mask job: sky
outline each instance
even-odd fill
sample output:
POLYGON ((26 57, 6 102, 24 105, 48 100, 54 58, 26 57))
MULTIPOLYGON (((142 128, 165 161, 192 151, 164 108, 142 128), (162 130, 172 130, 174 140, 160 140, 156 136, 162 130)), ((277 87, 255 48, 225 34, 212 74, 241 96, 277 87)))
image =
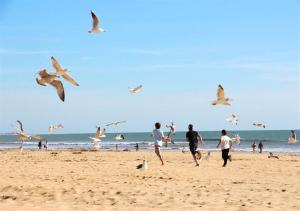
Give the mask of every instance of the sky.
POLYGON ((109 132, 134 132, 151 131, 155 122, 159 121, 164 125, 174 121, 179 130, 186 130, 187 124, 192 123, 196 130, 254 130, 253 122, 263 122, 268 129, 300 129, 300 0, 247 0, 243 1, 235 0, 129 0, 125 1, 65 0, 28 0, 24 1, 10 0, 1 0, 0 5, 0 133, 13 132, 17 119, 23 122, 25 131, 32 133, 46 133, 49 125, 61 122, 65 127, 60 133, 75 133, 94 132, 96 124, 102 126, 112 121, 127 120, 126 124, 108 128, 109 132), (50 60, 52 55, 65 67, 81 86, 76 87, 64 81, 66 100, 61 102, 52 86, 43 87, 38 85, 35 80, 37 72, 43 68, 53 72, 50 60), (226 96, 234 100, 231 106, 212 106, 211 101, 215 99, 218 84, 222 84, 226 96), (92 35, 87 32, 91 27, 90 9, 94 11, 101 21, 101 25, 107 32, 92 35), (234 127, 224 120, 232 114, 238 114, 240 123, 234 127), (141 93, 129 94, 128 87, 144 84, 141 93))

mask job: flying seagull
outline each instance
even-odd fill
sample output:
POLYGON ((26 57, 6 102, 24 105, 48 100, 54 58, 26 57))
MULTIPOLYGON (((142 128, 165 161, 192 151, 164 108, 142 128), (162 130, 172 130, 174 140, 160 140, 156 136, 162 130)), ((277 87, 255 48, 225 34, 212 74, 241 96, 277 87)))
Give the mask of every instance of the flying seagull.
POLYGON ((36 135, 30 135, 26 134, 23 128, 23 125, 21 121, 19 120, 17 120, 17 122, 19 125, 19 127, 16 127, 17 131, 16 133, 19 137, 19 139, 21 143, 20 148, 22 154, 23 149, 23 145, 24 141, 33 140, 33 139, 36 140, 42 140, 44 139, 40 136, 36 135))
POLYGON ((115 140, 124 140, 125 138, 123 134, 118 134, 115 138, 115 140))
POLYGON ((132 88, 129 88, 129 92, 132 93, 136 93, 140 91, 142 87, 142 85, 137 86, 132 88))
POLYGON ((51 133, 60 128, 63 128, 63 125, 61 124, 57 124, 59 125, 50 125, 48 129, 48 132, 51 133))
POLYGON ((93 25, 91 30, 87 31, 90 33, 92 33, 105 32, 105 30, 100 27, 100 21, 93 11, 89 11, 91 12, 92 19, 93 21, 92 25, 93 25))
POLYGON ((231 103, 232 99, 226 98, 225 99, 224 88, 220 85, 218 85, 217 94, 217 100, 214 101, 213 100, 212 105, 222 104, 227 105, 231 105, 231 103))
POLYGON ((124 123, 126 123, 126 121, 114 121, 116 122, 112 122, 104 126, 108 126, 107 127, 112 125, 116 125, 124 123))
POLYGON ((71 71, 66 70, 68 69, 63 69, 56 59, 52 56, 51 58, 51 62, 56 72, 55 73, 56 76, 61 76, 66 80, 68 81, 75 86, 79 86, 79 84, 67 73, 71 71))
POLYGON ((260 128, 265 128, 266 126, 264 124, 260 123, 253 123, 254 126, 260 128))
POLYGON ((39 71, 39 78, 36 78, 36 82, 40 85, 43 86, 47 86, 47 84, 49 84, 56 88, 58 95, 63 102, 65 100, 65 96, 64 89, 62 82, 60 80, 56 80, 57 76, 52 74, 49 74, 46 69, 42 69, 44 70, 39 71))
POLYGON ((233 114, 228 118, 225 120, 233 124, 237 125, 238 121, 238 116, 233 114))
MULTIPOLYGON (((170 130, 167 135, 167 140, 170 140, 172 144, 174 144, 174 140, 173 142, 172 137, 175 133, 176 131, 176 126, 173 121, 172 123, 171 121, 171 125, 166 125, 167 128, 170 128, 170 130)), ((166 145, 167 147, 167 143, 166 141, 166 145)))

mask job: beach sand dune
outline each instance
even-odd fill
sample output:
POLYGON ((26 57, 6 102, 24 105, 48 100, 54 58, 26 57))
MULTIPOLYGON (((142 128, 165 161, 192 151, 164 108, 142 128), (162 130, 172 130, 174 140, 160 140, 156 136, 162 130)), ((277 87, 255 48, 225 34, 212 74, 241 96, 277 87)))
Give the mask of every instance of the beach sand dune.
POLYGON ((0 151, 1 176, 0 181, 0 210, 201 210, 264 210, 268 209, 277 210, 300 210, 300 156, 281 155, 279 160, 267 158, 267 154, 259 154, 233 153, 233 161, 225 168, 221 167, 222 163, 220 152, 213 152, 209 161, 202 160, 199 167, 195 167, 191 155, 178 152, 164 152, 163 155, 166 161, 166 165, 162 167, 154 152, 131 152, 47 151, 34 151, 24 150, 22 154, 15 150, 0 151), (148 171, 137 170, 135 166, 139 164, 146 158, 148 162, 148 171))

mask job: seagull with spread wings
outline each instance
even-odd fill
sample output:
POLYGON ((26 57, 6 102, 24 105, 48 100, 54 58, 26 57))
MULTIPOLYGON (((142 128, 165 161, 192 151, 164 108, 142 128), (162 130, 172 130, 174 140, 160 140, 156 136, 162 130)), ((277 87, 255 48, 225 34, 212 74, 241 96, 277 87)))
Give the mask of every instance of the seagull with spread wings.
POLYGON ((253 123, 254 126, 258 128, 265 128, 266 127, 265 124, 259 123, 253 123))
POLYGON ((225 120, 233 124, 237 125, 238 121, 238 116, 233 114, 228 118, 225 120))
POLYGON ((56 76, 61 76, 66 80, 75 86, 79 86, 79 84, 67 73, 71 71, 66 70, 68 69, 63 69, 56 59, 52 56, 51 58, 51 62, 56 72, 55 73, 56 76))
POLYGON ((64 89, 63 85, 61 81, 56 79, 58 77, 54 74, 49 74, 46 69, 44 69, 38 72, 39 76, 39 78, 36 78, 36 82, 40 85, 43 86, 47 86, 47 84, 49 84, 53 86, 57 91, 57 93, 61 100, 63 101, 65 100, 65 96, 64 89))
POLYGON ((218 85, 217 94, 217 100, 214 100, 212 103, 212 105, 222 104, 227 105, 231 105, 231 103, 232 99, 226 98, 225 97, 224 88, 220 85, 218 85))
POLYGON ((50 125, 48 128, 48 132, 51 133, 60 128, 63 128, 63 125, 62 124, 58 124, 56 125, 50 125))
POLYGON ((129 92, 132 93, 138 93, 141 89, 143 86, 141 85, 131 88, 129 88, 129 92))
POLYGON ((93 11, 89 11, 91 12, 92 20, 92 29, 87 32, 92 33, 105 32, 105 30, 100 27, 100 21, 96 15, 93 11))
POLYGON ((108 127, 109 126, 116 125, 124 123, 126 123, 126 121, 114 121, 116 122, 112 122, 106 125, 104 125, 108 127))
POLYGON ((23 128, 23 125, 21 121, 19 120, 17 120, 17 122, 19 125, 19 127, 16 127, 17 131, 16 133, 19 137, 20 143, 21 141, 20 149, 22 153, 23 147, 23 145, 24 141, 33 140, 37 140, 39 141, 44 139, 40 136, 36 135, 30 135, 26 134, 23 128))

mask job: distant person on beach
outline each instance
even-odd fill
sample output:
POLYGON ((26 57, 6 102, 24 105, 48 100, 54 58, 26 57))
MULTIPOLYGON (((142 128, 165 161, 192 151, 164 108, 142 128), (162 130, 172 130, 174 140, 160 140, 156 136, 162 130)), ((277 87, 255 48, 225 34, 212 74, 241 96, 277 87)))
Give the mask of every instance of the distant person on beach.
POLYGON ((46 150, 47 152, 48 144, 46 139, 44 146, 44 147, 46 150))
POLYGON ((196 164, 196 166, 199 166, 199 164, 196 157, 196 154, 198 154, 199 158, 202 159, 202 157, 201 153, 199 149, 198 148, 197 150, 199 141, 202 145, 203 143, 203 141, 201 135, 197 132, 193 130, 193 126, 194 125, 190 124, 188 126, 188 132, 186 134, 186 139, 188 143, 189 141, 189 147, 194 160, 196 164))
POLYGON ((42 146, 42 140, 39 140, 38 145, 39 150, 41 150, 42 146))
POLYGON ((139 149, 139 144, 137 142, 135 146, 136 151, 140 150, 139 149))
POLYGON ((229 154, 229 151, 232 145, 232 140, 227 135, 227 134, 226 130, 222 130, 221 133, 221 138, 216 148, 218 148, 221 144, 222 156, 222 157, 224 161, 223 166, 224 168, 227 164, 227 163, 228 158, 231 162, 231 155, 227 155, 229 154))
POLYGON ((263 145, 262 141, 260 141, 258 147, 260 151, 258 152, 261 153, 262 153, 263 145))
POLYGON ((256 152, 256 145, 255 140, 252 145, 253 154, 254 153, 256 152))
POLYGON ((152 137, 154 138, 154 142, 155 152, 159 158, 161 162, 162 165, 164 165, 164 163, 163 158, 161 154, 160 149, 164 143, 162 142, 167 140, 166 136, 165 138, 163 132, 160 128, 161 128, 161 124, 158 122, 156 123, 155 124, 155 128, 152 132, 152 137))

